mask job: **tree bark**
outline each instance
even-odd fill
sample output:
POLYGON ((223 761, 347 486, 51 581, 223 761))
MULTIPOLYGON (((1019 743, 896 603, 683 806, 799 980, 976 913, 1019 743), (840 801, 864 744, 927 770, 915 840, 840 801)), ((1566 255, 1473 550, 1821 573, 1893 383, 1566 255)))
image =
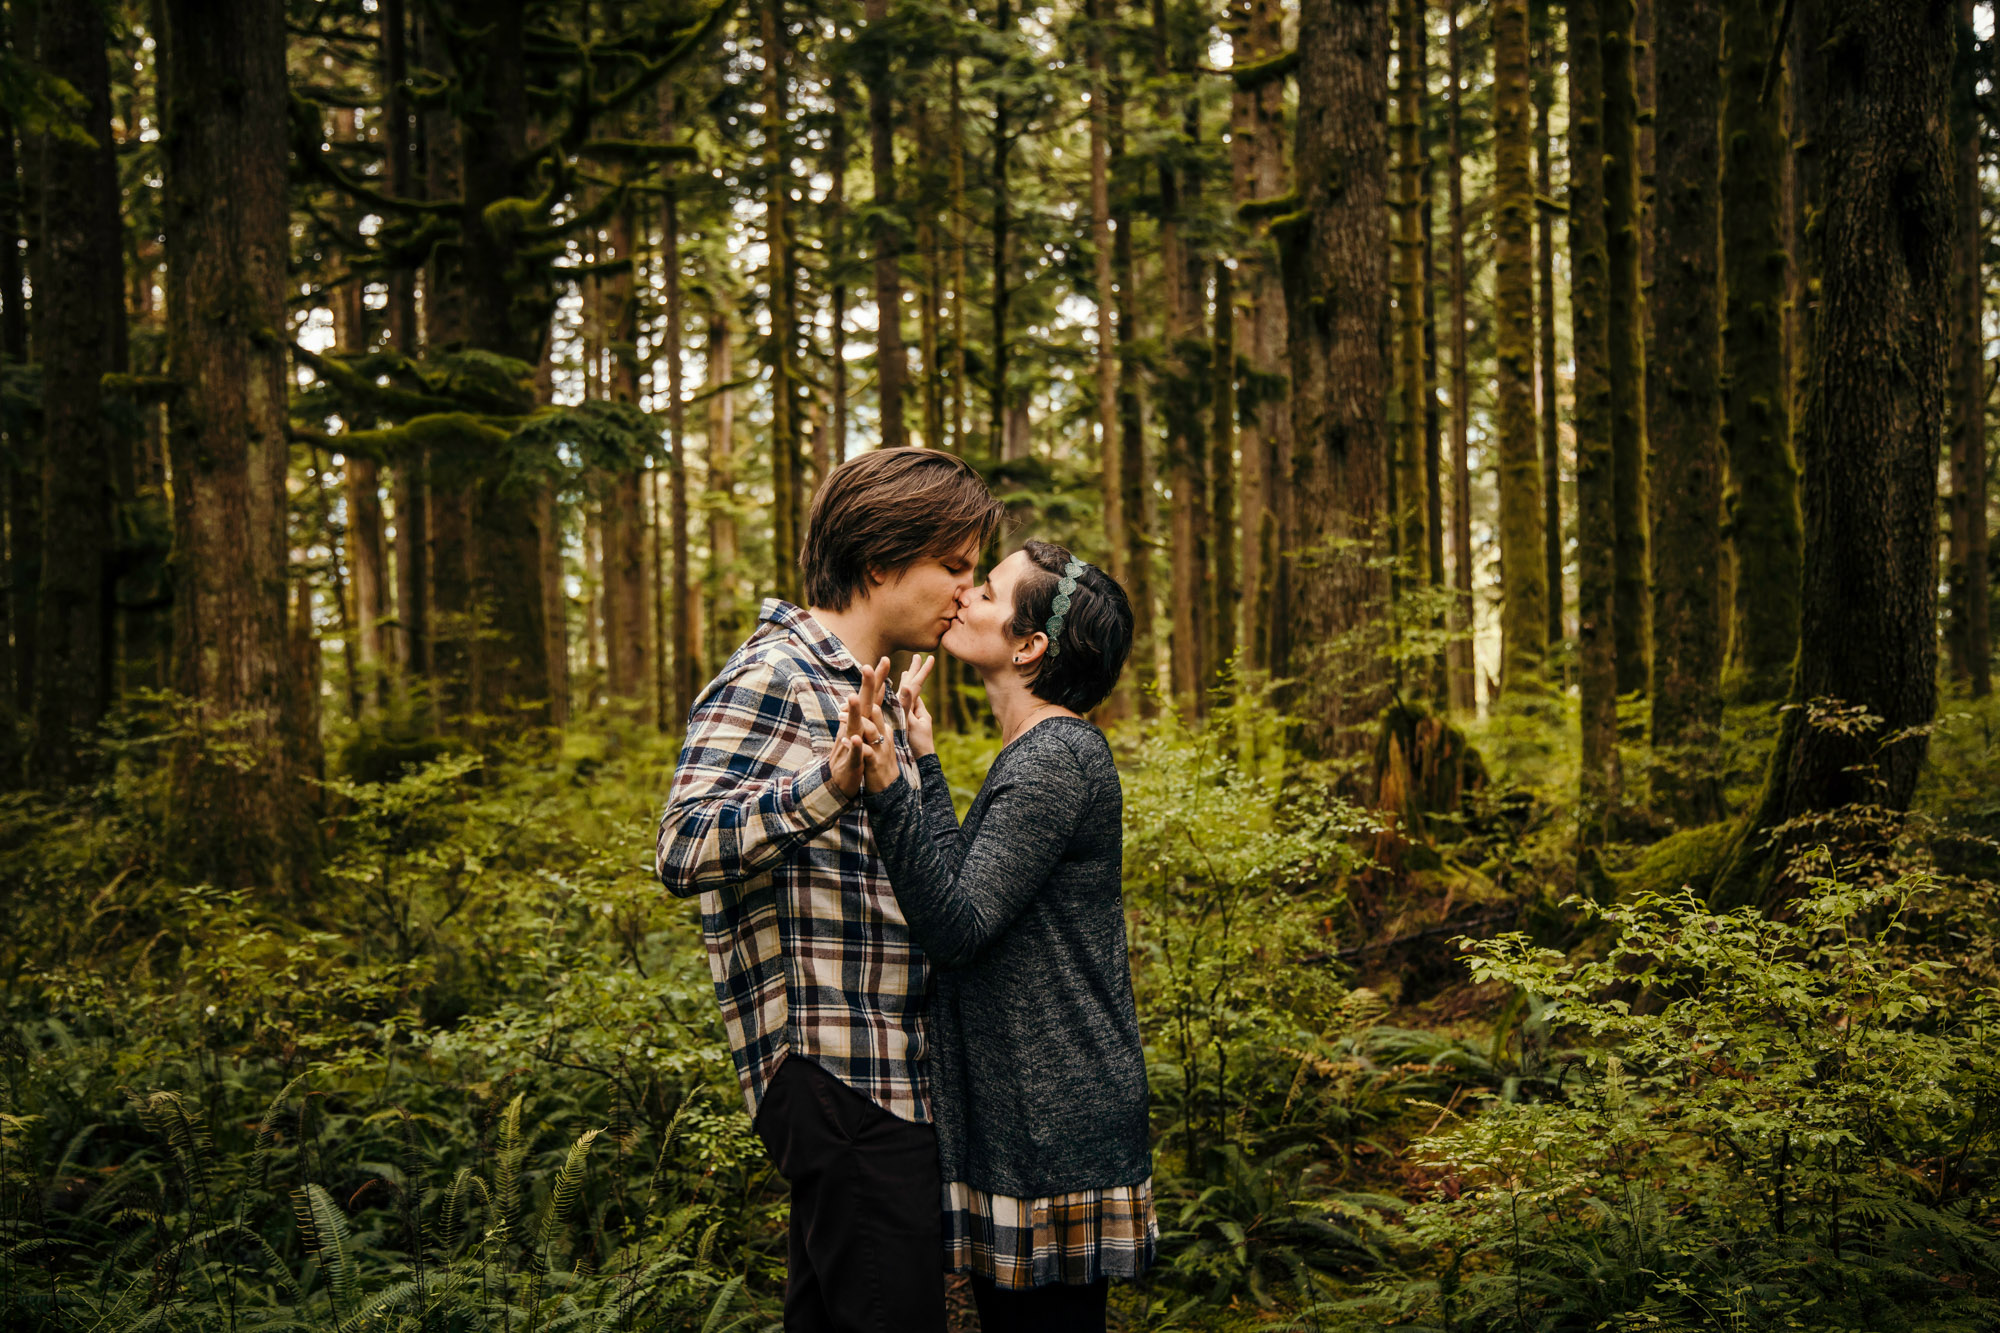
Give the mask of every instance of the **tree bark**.
POLYGON ((1983 232, 1979 173, 1982 127, 1978 101, 1979 66, 1972 0, 1959 0, 1952 131, 1956 157, 1956 239, 1954 244, 1950 539, 1949 596, 1946 640, 1954 678, 1966 684, 1975 699, 1991 693, 1989 557, 1985 424, 1986 382, 1983 324, 1983 232))
POLYGON ((1603 0, 1604 134, 1612 404, 1616 539, 1616 608, 1614 620, 1620 694, 1647 690, 1651 671, 1652 616, 1643 294, 1641 280, 1641 179, 1639 169, 1639 117, 1633 0, 1603 0))
POLYGON ((801 594, 797 561, 802 537, 798 522, 801 506, 797 374, 793 365, 797 333, 795 258, 790 218, 789 39, 783 0, 766 0, 760 10, 764 98, 762 122, 769 178, 766 195, 767 282, 771 326, 767 354, 772 386, 774 590, 780 598, 796 602, 801 594))
POLYGON ((1424 6, 1419 0, 1397 0, 1397 154, 1393 288, 1396 312, 1396 380, 1398 409, 1393 473, 1394 489, 1393 518, 1398 563, 1395 577, 1409 585, 1421 585, 1427 549, 1425 491, 1423 467, 1425 379, 1423 345, 1422 135, 1424 62, 1423 24, 1424 6))
POLYGON ((1210 593, 1203 611, 1209 636, 1206 654, 1210 687, 1220 687, 1227 678, 1233 678, 1238 647, 1236 632, 1241 592, 1237 584, 1235 511, 1237 501, 1235 467, 1237 402, 1236 385, 1237 344, 1233 272, 1226 261, 1218 257, 1214 264, 1214 329, 1212 362, 1211 423, 1208 438, 1207 474, 1210 487, 1205 506, 1209 518, 1211 574, 1204 582, 1210 593))
MULTIPOLYGON (((1170 154, 1157 157, 1160 250, 1165 292, 1165 360, 1160 388, 1165 421, 1163 466, 1172 495, 1170 542, 1171 686, 1174 697, 1199 715, 1206 712, 1208 688, 1216 665, 1207 656, 1213 636, 1206 621, 1211 534, 1207 442, 1201 416, 1202 372, 1213 354, 1202 338, 1205 273, 1196 247, 1186 241, 1183 213, 1197 210, 1201 183, 1192 165, 1184 173, 1170 154)), ((1200 142, 1199 102, 1185 86, 1192 53, 1177 49, 1165 0, 1153 0, 1151 34, 1158 120, 1166 124, 1178 108, 1185 147, 1200 142)))
MULTIPOLYGON (((1008 100, 1003 85, 994 92, 992 134, 991 315, 990 378, 990 457, 997 462, 1007 456, 1008 392, 1008 307, 1010 295, 1009 256, 1010 201, 1008 176, 1012 144, 1008 100)), ((1001 52, 996 55, 996 65, 1003 84, 1006 65, 1005 49, 1016 28, 1010 0, 999 0, 995 9, 994 28, 1001 52)))
POLYGON ((664 360, 663 392, 667 402, 668 430, 667 439, 670 495, 668 531, 671 554, 669 593, 672 647, 672 717, 677 724, 689 714, 701 679, 690 553, 688 474, 685 437, 685 407, 681 388, 682 320, 680 233, 677 187, 669 183, 662 198, 663 298, 665 317, 659 354, 664 360))
POLYGON ((1502 695, 1526 701, 1545 694, 1548 585, 1543 543, 1543 502, 1534 395, 1534 305, 1532 229, 1536 195, 1530 163, 1531 114, 1529 17, 1527 0, 1495 0, 1492 15, 1495 62, 1495 311, 1497 346, 1497 441, 1502 571, 1502 695))
POLYGON ((1617 732, 1616 641, 1614 631, 1616 572, 1614 455, 1612 443, 1608 271, 1605 200, 1604 72, 1598 0, 1569 0, 1569 244, 1571 257, 1578 574, 1577 630, 1582 764, 1579 843, 1588 850, 1608 839, 1610 820, 1621 798, 1622 778, 1617 732))
POLYGON ((164 0, 164 233, 168 258, 168 357, 172 375, 187 388, 172 405, 169 441, 174 480, 176 689, 191 702, 195 726, 173 751, 168 839, 187 873, 230 887, 295 887, 316 841, 304 771, 308 745, 302 703, 290 687, 286 568, 287 373, 282 340, 290 249, 284 9, 276 0, 219 7, 193 0, 164 0))
MULTIPOLYGON (((606 663, 605 693, 643 723, 651 721, 657 692, 651 669, 655 634, 651 571, 646 538, 645 469, 639 461, 615 468, 603 481, 603 595, 606 663)), ((638 406, 640 399, 639 326, 637 255, 638 221, 630 199, 613 214, 607 257, 636 266, 607 276, 604 287, 610 356, 608 395, 610 401, 638 406)))
POLYGON ((1554 280, 1555 220, 1550 112, 1554 97, 1555 37, 1547 0, 1535 0, 1531 10, 1531 33, 1535 48, 1533 78, 1538 206, 1536 212, 1537 375, 1543 510, 1544 558, 1546 571, 1548 644, 1558 646, 1565 637, 1563 583, 1564 549, 1561 502, 1555 285, 1554 280))
POLYGON ((1122 585, 1127 581, 1127 548, 1124 540, 1117 437, 1118 364, 1115 337, 1113 257, 1113 226, 1110 201, 1109 112, 1110 87, 1107 67, 1104 0, 1086 0, 1085 18, 1089 26, 1085 57, 1090 75, 1090 155, 1093 268, 1096 314, 1096 412, 1100 441, 1100 473, 1111 576, 1122 585))
MULTIPOLYGON (((1937 469, 1946 422, 1954 162, 1950 133, 1951 80, 1957 7, 1906 0, 1806 0, 1794 21, 1828 38, 1824 67, 1809 84, 1804 116, 1820 147, 1811 244, 1821 284, 1807 395, 1798 428, 1804 537, 1800 651, 1790 696, 1798 706, 1783 713, 1761 801, 1748 822, 1720 895, 1735 898, 1755 884, 1752 869, 1785 869, 1784 854, 1807 842, 1871 841, 1888 833, 1875 819, 1907 809, 1917 782, 1936 705, 1937 469), (1878 723, 1828 727, 1815 714, 1829 705, 1862 710, 1878 723), (1857 805, 1844 824, 1790 822, 1857 805)), ((1780 896, 1791 887, 1783 873, 1767 881, 1780 896)))
MULTIPOLYGON (((1125 585, 1133 612, 1132 676, 1140 716, 1151 717, 1158 713, 1157 652, 1154 635, 1153 561, 1146 502, 1147 470, 1142 406, 1131 352, 1138 335, 1136 269, 1129 192, 1121 191, 1113 199, 1113 258, 1119 361, 1118 392, 1118 440, 1121 505, 1124 527, 1119 539, 1125 544, 1125 585)), ((1111 175, 1115 181, 1127 177, 1124 124, 1125 82, 1121 75, 1113 77, 1109 115, 1111 175)))
POLYGON ((1383 1, 1303 0, 1299 24, 1298 115, 1294 166, 1300 208, 1275 222, 1285 274, 1298 497, 1296 541, 1288 551, 1295 644, 1281 669, 1314 684, 1293 711, 1301 720, 1301 741, 1313 753, 1355 755, 1370 751, 1373 725, 1389 697, 1391 678, 1377 640, 1390 589, 1377 557, 1387 552, 1388 443, 1381 408, 1387 388, 1388 237, 1386 199, 1387 15, 1383 1))
MULTIPOLYGON (((12 646, 9 677, 0 686, 7 693, 8 717, 33 716, 35 686, 37 605, 41 556, 41 515, 40 440, 35 429, 18 421, 5 429, 9 451, 7 516, 9 589, 7 607, 12 646)), ((22 263, 24 185, 12 117, 0 115, 0 356, 14 368, 26 364, 29 349, 26 285, 22 263)), ((16 750, 14 730, 0 738, 0 758, 5 758, 7 786, 21 781, 25 756, 16 750)))
POLYGON ((1721 3, 1717 0, 1677 0, 1659 9, 1656 63, 1659 93, 1654 290, 1648 390, 1648 434, 1652 445, 1654 613, 1651 727, 1653 804, 1684 827, 1712 821, 1722 815, 1719 767, 1723 641, 1721 503, 1722 499, 1720 268, 1721 3))
MULTIPOLYGON (((1274 250, 1266 230, 1253 227, 1253 244, 1244 257, 1248 292, 1244 355, 1258 389, 1249 403, 1239 403, 1239 450, 1242 461, 1240 579, 1244 609, 1242 641, 1245 664, 1259 673, 1270 670, 1278 597, 1278 560, 1266 556, 1280 546, 1280 517, 1285 502, 1290 416, 1284 393, 1268 386, 1285 371, 1283 295, 1274 250)), ((1232 159, 1238 203, 1278 197, 1284 190, 1284 83, 1275 79, 1233 94, 1232 159)), ((1233 38, 1242 65, 1276 56, 1283 46, 1281 7, 1273 0, 1238 0, 1238 31, 1233 38)))
POLYGON ((1463 55, 1458 0, 1448 0, 1447 20, 1448 100, 1448 211, 1451 336, 1452 539, 1454 596, 1449 624, 1453 637, 1449 647, 1451 708, 1467 715, 1475 711, 1473 564, 1470 515, 1468 313, 1465 253, 1466 219, 1463 186, 1463 55))
POLYGON ((104 154, 112 149, 110 90, 103 11, 95 5, 50 4, 36 7, 36 48, 41 67, 70 84, 83 98, 81 127, 96 142, 78 143, 48 133, 35 140, 37 243, 34 251, 35 337, 42 374, 41 557, 30 779, 53 786, 81 780, 93 770, 91 739, 110 705, 112 692, 115 477, 113 432, 105 413, 100 379, 116 366, 116 350, 123 342, 123 248, 117 196, 100 189, 104 154))
POLYGON ((1721 182, 1725 308, 1723 337, 1724 433, 1730 477, 1725 510, 1734 568, 1733 623, 1728 671, 1730 691, 1741 702, 1762 702, 1784 697, 1797 646, 1800 578, 1799 476, 1791 439, 1790 389, 1785 372, 1784 317, 1788 281, 1781 178, 1787 150, 1780 97, 1761 95, 1780 8, 1779 0, 1731 0, 1726 19, 1726 91, 1721 182))
POLYGON ((902 397, 908 373, 907 356, 901 328, 902 292, 900 261, 902 246, 895 173, 894 102, 890 80, 891 46, 879 31, 888 19, 888 0, 867 0, 865 12, 869 35, 876 39, 867 46, 866 79, 868 91, 873 202, 875 207, 873 264, 878 328, 878 387, 883 447, 897 447, 906 444, 902 397))
POLYGON ((711 300, 706 339, 706 388, 708 392, 706 420, 707 520, 713 626, 710 638, 718 654, 733 650, 748 635, 750 608, 741 570, 737 524, 736 469, 734 443, 734 394, 727 386, 734 374, 731 316, 727 295, 711 283, 711 300))

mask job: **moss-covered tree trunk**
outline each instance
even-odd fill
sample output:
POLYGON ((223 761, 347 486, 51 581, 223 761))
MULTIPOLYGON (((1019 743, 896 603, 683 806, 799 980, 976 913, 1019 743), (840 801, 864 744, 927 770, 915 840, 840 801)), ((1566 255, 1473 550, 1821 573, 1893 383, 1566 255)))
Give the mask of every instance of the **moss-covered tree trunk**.
MULTIPOLYGON (((1275 252, 1261 225, 1244 259, 1247 319, 1240 336, 1243 358, 1251 373, 1245 391, 1250 398, 1239 402, 1239 452, 1242 459, 1240 580, 1242 592, 1244 661, 1254 671, 1269 670, 1279 602, 1277 551, 1288 494, 1290 416, 1283 392, 1274 387, 1286 370, 1284 301, 1275 252)), ((1268 78, 1233 95, 1232 150, 1238 201, 1275 198, 1285 191, 1284 79, 1268 78)), ((1241 30, 1233 35, 1240 66, 1278 57, 1282 46, 1282 7, 1274 0, 1246 0, 1236 9, 1241 30)))
POLYGON ((1647 690, 1651 668, 1652 619, 1648 458, 1646 432, 1646 365, 1644 339, 1639 105, 1632 0, 1602 0, 1605 100, 1604 139, 1612 409, 1616 537, 1616 638, 1620 694, 1647 690))
MULTIPOLYGON (((7 462, 8 618, 12 644, 9 678, 0 683, 7 694, 9 718, 33 714, 37 655, 36 628, 41 550, 39 433, 30 422, 6 423, 7 462)), ((21 260, 25 190, 16 144, 16 127, 11 117, 0 115, 0 357, 16 368, 26 363, 29 347, 25 276, 21 260)), ((24 776, 24 755, 15 749, 15 731, 0 739, 0 756, 6 763, 4 783, 11 786, 24 776)))
POLYGON ((195 724, 173 751, 167 845, 189 875, 231 887, 292 887, 310 856, 315 836, 304 772, 306 711, 291 686, 287 612, 287 372, 283 341, 290 250, 284 6, 275 0, 221 7, 195 0, 164 0, 163 155, 169 373, 184 387, 172 406, 168 439, 173 472, 175 688, 192 702, 195 724))
MULTIPOLYGON (((612 469, 602 480, 603 609, 606 662, 605 688, 607 696, 642 722, 651 717, 657 692, 651 668, 655 635, 651 564, 648 554, 644 467, 637 460, 612 469)), ((610 357, 608 399, 637 407, 640 401, 639 328, 639 285, 634 267, 611 272, 603 284, 610 357)), ((639 230, 634 201, 628 198, 612 215, 606 260, 635 266, 639 230)))
POLYGON ((1207 689, 1216 665, 1208 657, 1213 637, 1208 625, 1211 525, 1209 505, 1208 447, 1202 411, 1211 352, 1205 337, 1206 269, 1198 247, 1190 242, 1187 216, 1199 211, 1201 183, 1189 150, 1200 140, 1200 108, 1185 71, 1194 54, 1180 48, 1165 0, 1153 0, 1151 36, 1160 121, 1179 120, 1182 142, 1157 158, 1160 253, 1165 278, 1165 360, 1160 382, 1160 404, 1165 420, 1163 470, 1172 496, 1169 539, 1172 693, 1199 712, 1205 711, 1207 689))
POLYGON ((1564 545, 1561 501, 1555 284, 1555 197, 1550 113, 1555 95, 1555 34, 1547 0, 1536 0, 1531 9, 1531 35, 1534 43, 1533 94, 1535 109, 1535 151, 1538 203, 1536 218, 1537 377, 1542 482, 1544 559, 1546 569, 1548 642, 1553 648, 1565 638, 1563 585, 1564 545))
POLYGON ((1496 372, 1499 529, 1503 577, 1501 694, 1522 701, 1545 693, 1548 582, 1544 551, 1542 487, 1534 395, 1534 294, 1532 226, 1536 203, 1531 161, 1530 33, 1527 0, 1495 0, 1492 11, 1495 70, 1494 105, 1494 185, 1496 372))
POLYGON ((1979 178, 1982 119, 1978 102, 1981 59, 1977 51, 1973 0, 1960 0, 1952 128, 1955 151, 1956 240, 1954 245, 1950 462, 1951 479, 1947 643, 1952 673, 1977 699, 1991 692, 1989 555, 1985 413, 1987 382, 1984 356, 1981 185, 1979 178))
POLYGON ((1299 208, 1276 222, 1285 277, 1297 493, 1295 537, 1288 550, 1292 649, 1280 668, 1313 682, 1298 705, 1304 744, 1322 754, 1366 754, 1375 722, 1389 696, 1390 678, 1377 645, 1366 632, 1386 611, 1388 582, 1376 559, 1386 548, 1389 443, 1381 409, 1387 387, 1388 234, 1386 183, 1387 16, 1383 0, 1303 0, 1299 26, 1298 117, 1294 162, 1299 208))
POLYGON ((1204 612, 1209 638, 1206 653, 1208 672, 1204 687, 1213 687, 1233 670, 1238 647, 1237 630, 1240 596, 1237 578, 1236 481, 1236 449, 1238 326, 1235 316, 1234 273, 1227 261, 1219 257, 1213 263, 1214 303, 1207 471, 1210 568, 1204 612))
POLYGON ((100 189, 105 154, 112 151, 110 89, 103 10, 93 4, 49 4, 35 9, 35 53, 42 67, 80 94, 79 125, 90 141, 43 133, 32 141, 37 222, 33 269, 35 338, 42 375, 41 555, 30 777, 38 783, 59 784, 81 779, 93 766, 89 741, 110 706, 112 689, 115 472, 113 431, 100 384, 123 344, 123 247, 117 195, 100 189))
POLYGON ((1724 431, 1730 480, 1725 509, 1734 569, 1733 617, 1728 674, 1730 694, 1746 702, 1783 698, 1797 646, 1801 532, 1784 343, 1788 272, 1781 187, 1787 149, 1780 96, 1761 95, 1781 5, 1775 0, 1730 0, 1725 26, 1726 96, 1723 133, 1722 198, 1724 317, 1724 431))
POLYGON ((709 289, 711 302, 706 329, 706 403, 705 430, 706 496, 704 507, 710 565, 707 598, 712 617, 710 640, 716 665, 748 636, 754 605, 741 567, 737 513, 735 427, 734 366, 733 308, 725 288, 711 282, 709 289))
POLYGON ((797 394, 799 379, 794 361, 797 336, 795 254, 790 216, 791 138, 788 124, 789 82, 789 35, 783 0, 765 0, 759 11, 764 109, 761 119, 767 168, 765 226, 771 328, 766 355, 772 388, 773 532, 774 552, 773 586, 776 596, 795 602, 801 595, 797 560, 803 535, 799 528, 801 468, 797 394))
POLYGON ((1449 648, 1450 704, 1455 713, 1472 713, 1477 705, 1473 642, 1473 562, 1470 515, 1468 316, 1465 242, 1467 226, 1463 182, 1463 115, 1464 93, 1460 10, 1457 0, 1448 0, 1447 23, 1448 98, 1447 119, 1448 273, 1451 322, 1451 504, 1453 611, 1449 624, 1454 636, 1449 648))
POLYGON ((1777 856, 1798 845, 1879 832, 1869 814, 1906 810, 1914 793, 1936 704, 1937 472, 1947 418, 1954 158, 1950 135, 1951 76, 1957 8, 1914 0, 1816 0, 1797 17, 1810 31, 1838 36, 1804 98, 1807 123, 1820 148, 1811 245, 1821 285, 1807 392, 1797 431, 1804 533, 1800 650, 1790 697, 1798 706, 1784 712, 1761 800, 1747 823, 1722 895, 1740 897, 1768 870, 1774 831, 1777 856), (1868 725, 1823 725, 1815 701, 1830 701, 1880 720, 1868 725), (1793 822, 1851 806, 1860 825, 1793 822))
POLYGON ((1654 470, 1652 544, 1654 587, 1652 699, 1653 797, 1656 808, 1686 826, 1708 822, 1721 814, 1719 759, 1723 639, 1721 502, 1724 463, 1721 445, 1720 169, 1722 5, 1718 0, 1678 0, 1658 10, 1657 224, 1648 389, 1648 428, 1654 470))
POLYGON ((1424 409, 1426 381, 1423 351, 1424 250, 1422 228, 1424 46, 1422 28, 1425 6, 1418 0, 1397 0, 1396 179, 1393 288, 1396 316, 1396 399, 1394 459, 1394 531, 1401 579, 1420 587, 1425 581, 1427 507, 1424 471, 1424 409))
POLYGON ((1086 0, 1085 16, 1088 28, 1085 51, 1090 78, 1089 97, 1092 251, 1095 306, 1095 413, 1099 436, 1101 489, 1110 572, 1122 585, 1127 577, 1127 548, 1122 535, 1123 518, 1117 438, 1118 366, 1114 307, 1113 234, 1110 185, 1109 70, 1109 38, 1105 28, 1106 0, 1086 0))
MULTIPOLYGON (((1113 259, 1119 362, 1117 417, 1121 508, 1124 526, 1119 538, 1125 545, 1126 588, 1133 612, 1132 678, 1141 716, 1152 717, 1158 710, 1152 548, 1146 495, 1148 482, 1145 427, 1132 348, 1138 336, 1137 274, 1129 184, 1113 193, 1113 259)), ((1114 75, 1108 106, 1111 174, 1114 184, 1127 183, 1132 168, 1125 151, 1126 82, 1114 75)))
POLYGON ((1578 573, 1577 624, 1581 743, 1580 843, 1587 848, 1603 844, 1608 835, 1610 818, 1621 797, 1622 777, 1617 741, 1615 608, 1616 558, 1614 458, 1612 443, 1608 272, 1603 139, 1604 77, 1598 0, 1569 0, 1569 221, 1572 333, 1575 372, 1574 407, 1578 573))
MULTIPOLYGON (((665 398, 667 418, 668 516, 662 525, 655 494, 655 533, 664 534, 669 548, 665 562, 656 548, 653 563, 656 578, 665 578, 665 610, 655 609, 670 625, 670 658, 660 657, 659 727, 670 732, 680 728, 704 679, 696 600, 698 589, 692 570, 688 462, 681 371, 684 313, 681 280, 682 262, 678 186, 669 182, 661 198, 661 250, 663 322, 656 351, 658 393, 665 398)), ((672 95, 664 94, 663 132, 672 125, 672 95)))
POLYGON ((888 20, 888 0, 867 0, 865 12, 870 40, 864 68, 868 92, 871 167, 875 213, 873 266, 877 319, 877 371, 882 447, 899 447, 906 443, 902 401, 909 367, 901 326, 902 286, 900 271, 902 238, 897 199, 895 164, 895 113, 890 71, 892 48, 881 30, 888 20))
MULTIPOLYGON (((460 140, 462 261, 458 275, 464 302, 467 344, 533 368, 541 362, 554 299, 551 276, 520 237, 507 202, 532 195, 524 165, 528 147, 526 0, 462 0, 455 57, 463 91, 460 140)), ((472 700, 479 713, 529 723, 550 722, 551 670, 542 548, 550 516, 542 486, 506 459, 480 459, 471 490, 471 601, 476 631, 472 654, 472 700)))

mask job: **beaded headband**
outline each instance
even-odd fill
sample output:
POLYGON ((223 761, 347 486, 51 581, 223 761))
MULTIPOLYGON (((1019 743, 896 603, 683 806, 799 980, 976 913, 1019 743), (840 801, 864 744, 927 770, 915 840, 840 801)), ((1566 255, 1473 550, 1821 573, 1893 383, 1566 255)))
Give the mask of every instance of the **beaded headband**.
POLYGON ((1049 642, 1047 654, 1052 659, 1060 654, 1059 635, 1071 604, 1071 598, 1076 589, 1078 579, 1087 566, 1084 562, 1072 558, 1067 564, 1058 585, 1057 594, 1051 605, 1052 614, 1044 629, 1049 642))

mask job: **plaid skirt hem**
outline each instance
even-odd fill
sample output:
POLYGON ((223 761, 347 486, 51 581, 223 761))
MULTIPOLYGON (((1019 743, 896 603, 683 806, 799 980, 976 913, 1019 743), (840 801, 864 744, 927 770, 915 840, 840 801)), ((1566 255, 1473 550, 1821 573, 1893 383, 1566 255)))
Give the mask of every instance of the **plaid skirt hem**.
POLYGON ((1023 1289, 1060 1283, 1087 1284, 1104 1277, 1135 1278, 1144 1273, 1157 1255, 1158 1229, 1149 1179, 1135 1184, 1028 1199, 987 1193, 956 1181, 944 1185, 944 1231, 947 1271, 982 1275, 1002 1288, 1023 1289))

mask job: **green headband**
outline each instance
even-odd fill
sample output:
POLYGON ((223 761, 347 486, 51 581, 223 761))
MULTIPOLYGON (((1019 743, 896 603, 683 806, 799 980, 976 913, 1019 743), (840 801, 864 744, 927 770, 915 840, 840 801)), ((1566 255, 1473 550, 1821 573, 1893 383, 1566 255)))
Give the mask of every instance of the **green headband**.
POLYGON ((1078 578, 1088 566, 1079 560, 1071 559, 1067 564, 1058 585, 1057 594, 1052 604, 1052 614, 1045 628, 1045 633, 1049 641, 1047 655, 1052 658, 1059 655, 1059 635, 1071 604, 1072 595, 1076 590, 1078 578))

